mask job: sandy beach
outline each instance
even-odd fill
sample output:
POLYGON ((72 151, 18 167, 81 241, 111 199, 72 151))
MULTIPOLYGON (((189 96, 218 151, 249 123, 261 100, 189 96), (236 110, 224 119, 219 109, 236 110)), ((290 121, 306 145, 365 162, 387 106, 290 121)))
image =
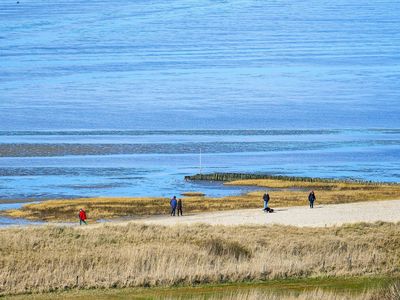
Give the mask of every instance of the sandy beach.
POLYGON ((364 202, 345 204, 321 205, 317 205, 312 209, 306 206, 299 207, 277 208, 274 213, 266 213, 259 209, 249 209, 204 213, 187 215, 182 217, 160 216, 149 217, 144 219, 132 221, 147 224, 169 225, 202 223, 213 225, 271 225, 275 224, 296 226, 303 227, 319 227, 340 225, 348 223, 369 222, 375 222, 379 221, 390 222, 400 222, 400 200, 391 200, 389 201, 364 202))

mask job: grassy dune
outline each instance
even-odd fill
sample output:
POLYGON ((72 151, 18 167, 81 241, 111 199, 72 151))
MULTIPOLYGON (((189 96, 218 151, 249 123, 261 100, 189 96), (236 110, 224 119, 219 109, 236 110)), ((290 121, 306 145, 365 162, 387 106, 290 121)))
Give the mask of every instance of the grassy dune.
MULTIPOLYGON (((264 187, 269 190, 271 198, 270 207, 281 207, 307 205, 308 190, 315 190, 317 199, 316 203, 329 204, 396 199, 400 199, 400 184, 345 182, 330 180, 292 180, 276 178, 272 179, 251 179, 232 181, 224 184, 264 187)), ((109 219, 121 217, 129 217, 166 214, 169 210, 169 199, 163 198, 151 197, 147 198, 91 198, 60 200, 51 200, 36 204, 26 204, 21 209, 2 212, 8 216, 25 218, 33 220, 56 221, 76 221, 79 208, 85 208, 88 214, 89 220, 109 219)), ((244 195, 218 198, 203 197, 202 194, 189 192, 183 201, 185 213, 253 208, 263 207, 262 197, 263 191, 255 191, 244 195)))
POLYGON ((0 294, 7 294, 56 291, 76 288, 81 289, 172 286, 296 278, 365 276, 396 277, 400 276, 400 224, 381 223, 373 224, 359 224, 333 228, 299 228, 280 226, 244 226, 232 227, 199 225, 175 227, 149 226, 128 223, 124 225, 114 225, 106 224, 76 228, 51 226, 27 228, 0 229, 0 294))

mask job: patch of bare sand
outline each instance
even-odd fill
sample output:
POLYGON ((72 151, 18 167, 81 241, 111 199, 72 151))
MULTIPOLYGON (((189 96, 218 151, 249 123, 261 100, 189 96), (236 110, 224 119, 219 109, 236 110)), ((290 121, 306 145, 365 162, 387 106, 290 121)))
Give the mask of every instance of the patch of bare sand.
POLYGON ((274 213, 266 213, 259 209, 236 210, 185 215, 183 217, 161 216, 150 217, 132 221, 137 223, 148 224, 169 225, 201 223, 215 225, 271 225, 275 224, 296 226, 303 227, 319 227, 340 225, 347 223, 370 222, 382 221, 389 222, 400 222, 400 200, 391 200, 389 201, 362 202, 346 204, 324 205, 315 205, 312 210, 308 206, 300 207, 277 208, 274 213))

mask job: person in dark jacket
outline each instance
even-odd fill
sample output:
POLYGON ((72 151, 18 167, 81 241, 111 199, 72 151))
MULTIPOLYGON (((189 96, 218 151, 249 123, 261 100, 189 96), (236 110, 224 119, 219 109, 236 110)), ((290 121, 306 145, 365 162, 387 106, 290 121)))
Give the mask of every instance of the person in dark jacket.
POLYGON ((173 196, 173 197, 170 202, 171 208, 171 216, 175 216, 176 212, 177 205, 177 201, 176 196, 173 196))
POLYGON ((314 191, 311 191, 308 197, 309 202, 310 206, 310 208, 313 208, 314 204, 314 202, 316 199, 316 197, 314 191))
POLYGON ((183 216, 182 212, 183 213, 182 207, 183 209, 182 200, 183 199, 178 199, 177 206, 177 212, 178 216, 181 215, 179 216, 183 216))
POLYGON ((270 199, 270 197, 267 191, 263 196, 264 205, 264 209, 262 210, 267 211, 268 211, 268 203, 270 199))
POLYGON ((86 218, 87 220, 86 212, 81 208, 79 211, 79 212, 78 216, 80 221, 80 225, 82 225, 83 222, 86 226, 87 225, 86 218))

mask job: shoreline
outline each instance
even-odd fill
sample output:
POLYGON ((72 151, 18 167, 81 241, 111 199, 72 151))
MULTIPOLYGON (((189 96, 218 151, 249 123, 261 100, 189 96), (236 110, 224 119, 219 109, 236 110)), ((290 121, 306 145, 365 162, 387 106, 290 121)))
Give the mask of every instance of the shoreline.
MULTIPOLYGON (((223 197, 208 197, 198 192, 186 192, 187 197, 183 197, 184 214, 193 214, 219 212, 263 208, 263 194, 267 191, 271 197, 269 206, 275 209, 290 208, 302 206, 308 206, 308 194, 310 190, 315 190, 317 199, 316 205, 344 204, 362 202, 370 202, 400 199, 400 183, 391 184, 371 182, 361 182, 299 177, 290 178, 279 176, 267 176, 261 179, 240 179, 244 174, 228 174, 222 179, 237 179, 224 181, 225 186, 250 186, 255 189, 243 194, 223 197)), ((169 198, 161 197, 138 197, 134 198, 120 197, 100 197, 94 198, 60 199, 48 200, 36 203, 16 204, 18 208, 0 211, 0 216, 31 221, 58 222, 75 222, 77 213, 80 208, 84 208, 88 214, 89 220, 93 221, 116 220, 126 218, 130 219, 168 215, 170 209, 169 198)), ((211 175, 205 175, 220 178, 221 174, 211 175)), ((248 177, 254 176, 248 173, 248 177)))

